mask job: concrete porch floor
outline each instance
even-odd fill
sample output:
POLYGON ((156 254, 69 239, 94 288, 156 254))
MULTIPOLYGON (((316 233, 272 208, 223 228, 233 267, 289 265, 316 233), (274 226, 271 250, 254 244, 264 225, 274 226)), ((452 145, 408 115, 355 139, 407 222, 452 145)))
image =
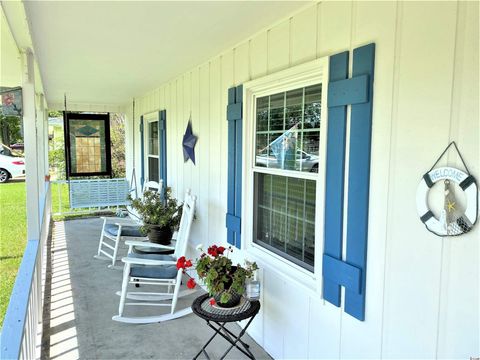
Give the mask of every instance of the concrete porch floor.
MULTIPOLYGON (((42 343, 42 359, 192 359, 213 333, 203 320, 192 314, 179 319, 161 323, 142 325, 135 325, 116 322, 111 319, 118 311, 119 296, 115 294, 121 287, 122 270, 107 269, 107 262, 92 258, 96 254, 102 221, 99 217, 54 223, 52 229, 52 239, 47 252, 47 272, 45 290, 44 323, 42 343)), ((212 359, 219 359, 229 345, 222 337, 218 336, 206 349, 212 359)), ((126 315, 136 314, 142 316, 167 312, 168 308, 148 307, 139 310, 135 307, 126 307, 126 315)), ((242 339, 249 345, 252 352, 257 359, 270 359, 269 355, 246 334, 242 339)), ((191 296, 181 299, 176 309, 181 309, 190 305, 199 292, 191 296)), ((226 358, 231 359, 241 359, 246 358, 239 350, 233 349, 226 358)), ((230 324, 228 329, 238 332, 241 328, 235 324, 230 324)), ((121 255, 126 253, 126 247, 120 250, 121 255)), ((205 359, 203 354, 198 358, 205 359)))

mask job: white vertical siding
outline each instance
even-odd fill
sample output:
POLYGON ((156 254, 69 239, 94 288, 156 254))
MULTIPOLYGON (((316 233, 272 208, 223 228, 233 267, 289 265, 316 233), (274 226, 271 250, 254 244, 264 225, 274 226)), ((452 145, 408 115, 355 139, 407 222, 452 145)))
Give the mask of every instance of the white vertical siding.
MULTIPOLYGON (((140 160, 138 124, 140 114, 159 109, 167 109, 168 184, 179 198, 187 187, 199 196, 198 211, 192 238, 195 244, 224 243, 226 238, 225 221, 227 190, 227 123, 226 118, 227 88, 320 57, 355 48, 371 42, 376 42, 368 260, 366 321, 360 322, 333 306, 304 291, 294 283, 268 268, 262 269, 263 307, 250 332, 274 358, 434 358, 466 358, 479 355, 479 228, 458 238, 439 238, 427 232, 417 217, 414 198, 418 181, 450 140, 457 140, 473 174, 480 179, 478 80, 479 73, 478 18, 479 4, 474 2, 325 2, 317 3, 214 58, 137 99, 135 124, 127 124, 127 145, 130 156, 133 148, 132 130, 135 132, 135 157, 138 177, 140 160), (194 133, 198 136, 196 151, 197 165, 183 162, 181 141, 191 112, 194 133)), ((131 120, 131 105, 127 103, 125 112, 131 120)), ((460 164, 452 154, 449 161, 460 164)), ((128 170, 132 165, 132 158, 128 157, 128 170)))

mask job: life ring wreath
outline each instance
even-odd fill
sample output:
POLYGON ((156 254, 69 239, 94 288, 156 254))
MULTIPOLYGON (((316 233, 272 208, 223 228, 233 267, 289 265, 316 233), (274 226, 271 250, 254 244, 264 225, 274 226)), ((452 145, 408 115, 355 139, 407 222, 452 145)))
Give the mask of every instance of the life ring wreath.
POLYGON ((424 175, 417 189, 417 194, 416 198, 417 206, 417 210, 421 220, 424 223, 428 230, 439 236, 455 236, 463 234, 471 230, 476 221, 478 210, 478 190, 475 178, 471 175, 453 167, 442 167, 432 170, 424 175), (438 220, 428 206, 428 193, 435 183, 442 180, 444 181, 445 189, 444 196, 445 194, 444 207, 438 220), (466 208, 462 215, 458 209, 451 182, 456 183, 465 193, 467 203, 466 208))

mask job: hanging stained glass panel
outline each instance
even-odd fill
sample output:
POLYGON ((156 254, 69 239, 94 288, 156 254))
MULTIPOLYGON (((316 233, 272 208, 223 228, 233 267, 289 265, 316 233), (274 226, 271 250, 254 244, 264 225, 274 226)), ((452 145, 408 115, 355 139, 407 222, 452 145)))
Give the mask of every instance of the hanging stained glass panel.
POLYGON ((77 177, 86 176, 107 175, 111 175, 110 144, 109 121, 109 114, 95 114, 75 113, 67 112, 65 115, 65 130, 66 134, 65 138, 67 165, 67 177, 73 176, 77 177))

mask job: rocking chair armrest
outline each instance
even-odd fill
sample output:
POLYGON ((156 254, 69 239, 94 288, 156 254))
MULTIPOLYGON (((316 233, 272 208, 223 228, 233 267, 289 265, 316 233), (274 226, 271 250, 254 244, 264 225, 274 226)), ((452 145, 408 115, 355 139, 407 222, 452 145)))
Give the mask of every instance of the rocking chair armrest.
POLYGON ((142 247, 156 248, 160 249, 171 250, 175 250, 175 247, 171 246, 168 246, 150 242, 148 241, 142 241, 128 240, 124 242, 126 243, 125 244, 129 246, 142 247))
POLYGON ((176 265, 177 263, 178 262, 174 261, 157 260, 141 258, 127 257, 123 257, 121 262, 137 265, 150 265, 154 266, 163 265, 176 265))

